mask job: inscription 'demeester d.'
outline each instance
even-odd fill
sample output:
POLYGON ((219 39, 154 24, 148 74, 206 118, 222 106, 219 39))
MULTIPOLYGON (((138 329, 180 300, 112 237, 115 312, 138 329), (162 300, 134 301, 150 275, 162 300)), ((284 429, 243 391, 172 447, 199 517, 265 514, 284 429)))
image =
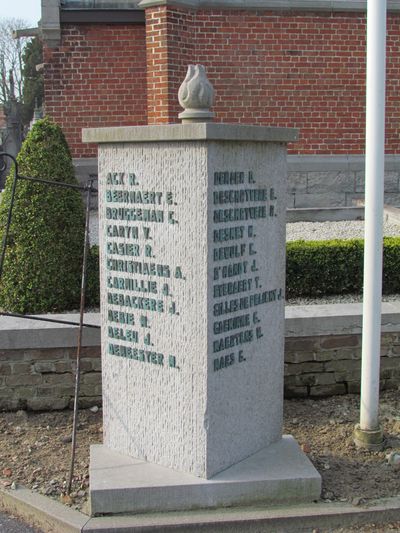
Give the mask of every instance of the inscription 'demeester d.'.
MULTIPOLYGON (((156 251, 152 248, 153 235, 163 230, 165 224, 177 224, 175 194, 171 192, 142 190, 140 181, 134 173, 110 173, 106 177, 105 208, 107 316, 108 354, 179 370, 179 362, 174 354, 162 353, 152 343, 152 313, 177 317, 186 310, 177 308, 177 304, 172 297, 175 283, 185 283, 188 273, 183 273, 180 266, 155 262, 156 251)), ((214 173, 212 197, 213 205, 212 258, 213 298, 212 309, 214 338, 211 347, 212 367, 215 372, 246 361, 246 345, 256 342, 263 337, 262 323, 258 313, 258 307, 281 300, 283 296, 283 289, 263 287, 263 269, 268 267, 257 263, 257 222, 276 216, 277 199, 273 188, 258 188, 252 171, 220 171, 214 173)))

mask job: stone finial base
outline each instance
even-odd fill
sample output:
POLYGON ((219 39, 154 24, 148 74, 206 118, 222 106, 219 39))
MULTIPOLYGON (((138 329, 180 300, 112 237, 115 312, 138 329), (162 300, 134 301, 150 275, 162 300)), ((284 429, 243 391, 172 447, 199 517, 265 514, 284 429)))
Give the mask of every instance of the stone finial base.
POLYGON ((187 109, 180 113, 179 116, 183 123, 207 122, 212 122, 215 116, 215 113, 207 110, 191 109, 187 109))

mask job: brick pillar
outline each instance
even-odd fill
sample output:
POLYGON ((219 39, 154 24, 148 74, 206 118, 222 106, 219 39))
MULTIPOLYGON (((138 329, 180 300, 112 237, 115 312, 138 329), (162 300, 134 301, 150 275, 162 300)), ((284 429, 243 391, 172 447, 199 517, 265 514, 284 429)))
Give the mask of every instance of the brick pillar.
POLYGON ((177 96, 179 87, 186 74, 187 66, 195 61, 194 50, 194 11, 170 6, 158 6, 146 9, 146 33, 147 67, 148 117, 148 124, 171 123, 178 122, 178 113, 182 110, 179 105, 177 96))

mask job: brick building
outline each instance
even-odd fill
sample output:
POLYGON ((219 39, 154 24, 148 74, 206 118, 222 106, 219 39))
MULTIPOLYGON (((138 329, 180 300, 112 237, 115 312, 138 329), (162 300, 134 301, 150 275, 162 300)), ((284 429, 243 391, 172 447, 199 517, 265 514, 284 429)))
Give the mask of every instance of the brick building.
MULTIPOLYGON (((49 0, 42 0, 41 31, 44 43, 45 111, 62 125, 73 153, 78 171, 82 175, 96 172, 96 147, 81 142, 81 128, 88 127, 153 124, 177 122, 180 109, 177 99, 178 88, 185 75, 188 63, 203 63, 216 92, 215 112, 219 121, 295 127, 300 128, 300 141, 289 147, 288 207, 351 205, 363 196, 364 179, 366 0, 49 0)), ((387 52, 386 169, 385 181, 386 202, 400 205, 400 0, 388 0, 387 52)))

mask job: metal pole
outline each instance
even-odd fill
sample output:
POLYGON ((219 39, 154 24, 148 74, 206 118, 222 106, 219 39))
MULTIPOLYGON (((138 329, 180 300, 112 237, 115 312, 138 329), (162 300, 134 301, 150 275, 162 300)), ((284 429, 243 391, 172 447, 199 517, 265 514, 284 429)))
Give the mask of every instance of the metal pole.
POLYGON ((366 182, 365 205, 364 289, 361 390, 360 424, 355 433, 356 444, 369 449, 376 449, 382 447, 383 435, 378 421, 379 401, 381 324, 382 269, 383 241, 384 168, 385 130, 385 87, 386 65, 386 0, 368 0, 367 29, 367 83, 366 136, 366 159, 365 178, 366 182))
POLYGON ((71 490, 75 463, 76 443, 76 439, 78 419, 79 389, 80 389, 80 363, 83 327, 83 321, 85 302, 86 281, 87 265, 87 260, 89 248, 89 233, 90 211, 90 201, 92 189, 92 181, 89 181, 87 188, 86 215, 85 226, 84 252, 83 257, 80 305, 80 321, 78 338, 76 362, 76 378, 75 387, 74 406, 73 425, 71 451, 71 459, 69 477, 67 487, 67 493, 70 494, 71 490))

